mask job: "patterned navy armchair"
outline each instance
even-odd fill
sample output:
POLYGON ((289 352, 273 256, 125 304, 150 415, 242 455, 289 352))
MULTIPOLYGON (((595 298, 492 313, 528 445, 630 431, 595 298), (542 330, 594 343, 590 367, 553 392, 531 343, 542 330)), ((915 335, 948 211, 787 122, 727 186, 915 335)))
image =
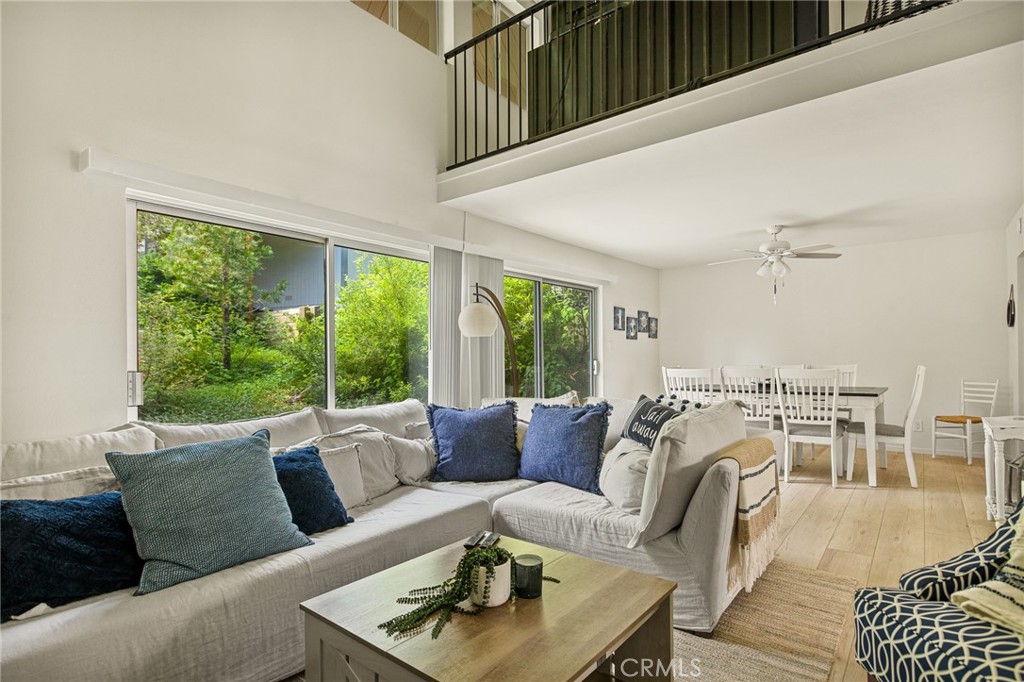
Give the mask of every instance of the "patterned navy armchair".
POLYGON ((951 593, 989 580, 1007 560, 1015 526, 1023 505, 1019 504, 1006 523, 980 544, 955 558, 909 572, 900 578, 900 588, 865 588, 857 591, 854 604, 856 639, 856 659, 877 682, 915 682, 922 679, 931 682, 1019 682, 1024 679, 1024 639, 1013 632, 970 616, 949 601, 951 593))

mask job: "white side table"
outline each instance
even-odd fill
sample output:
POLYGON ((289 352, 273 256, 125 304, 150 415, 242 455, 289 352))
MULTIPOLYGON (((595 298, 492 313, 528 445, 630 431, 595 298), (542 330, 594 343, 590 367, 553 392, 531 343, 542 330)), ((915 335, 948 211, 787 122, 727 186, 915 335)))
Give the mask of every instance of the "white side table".
POLYGON ((985 436, 986 511, 988 519, 1000 524, 1005 520, 1005 441, 1013 439, 1024 441, 1024 416, 1005 416, 982 418, 985 436))

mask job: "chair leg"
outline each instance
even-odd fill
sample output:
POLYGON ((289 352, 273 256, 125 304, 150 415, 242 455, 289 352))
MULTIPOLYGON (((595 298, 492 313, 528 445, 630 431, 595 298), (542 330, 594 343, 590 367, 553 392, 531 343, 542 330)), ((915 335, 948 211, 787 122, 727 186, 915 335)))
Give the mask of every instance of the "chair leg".
POLYGON ((912 488, 917 488, 918 484, 915 466, 911 446, 911 442, 910 438, 904 438, 904 452, 910 481, 912 488))
POLYGON ((791 443, 787 437, 784 445, 783 468, 783 479, 787 484, 789 481, 790 466, 791 450, 791 443))
POLYGON ((839 466, 837 462, 842 455, 840 450, 839 439, 832 440, 830 457, 831 461, 831 484, 833 488, 837 488, 838 476, 838 470, 839 466))
POLYGON ((848 436, 849 442, 847 449, 846 476, 847 481, 852 481, 857 444, 857 440, 856 436, 848 436))
POLYGON ((796 464, 803 466, 803 443, 796 443, 796 464))
POLYGON ((972 435, 973 431, 972 426, 972 422, 967 421, 965 425, 965 445, 967 464, 972 465, 972 435))
POLYGON ((933 459, 936 457, 936 451, 937 429, 937 425, 934 419, 933 421, 932 440, 932 450, 931 455, 933 459))

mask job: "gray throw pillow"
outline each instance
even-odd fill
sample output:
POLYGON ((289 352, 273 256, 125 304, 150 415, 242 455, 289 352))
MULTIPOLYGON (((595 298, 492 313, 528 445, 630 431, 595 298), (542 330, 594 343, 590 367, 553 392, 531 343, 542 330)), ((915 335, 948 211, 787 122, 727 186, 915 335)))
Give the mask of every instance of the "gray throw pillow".
POLYGON ((107 453, 106 460, 121 484, 124 508, 135 538, 139 556, 146 561, 136 595, 142 595, 210 574, 232 566, 313 543, 291 521, 291 512, 278 481, 269 446, 269 432, 262 430, 249 437, 184 445, 143 454, 107 453))
POLYGON ((744 413, 737 400, 719 402, 703 409, 689 410, 670 420, 661 428, 650 457, 641 506, 639 529, 626 546, 633 548, 664 535, 681 524, 687 507, 700 482, 720 450, 746 438, 744 413))
POLYGON ((423 438, 419 439, 409 439, 392 436, 386 436, 386 440, 394 455, 396 466, 396 476, 403 485, 415 485, 430 478, 437 464, 437 455, 431 440, 423 438))
POLYGON ((651 453, 650 449, 639 443, 623 438, 605 455, 600 474, 600 490, 614 506, 627 513, 639 515, 651 453))

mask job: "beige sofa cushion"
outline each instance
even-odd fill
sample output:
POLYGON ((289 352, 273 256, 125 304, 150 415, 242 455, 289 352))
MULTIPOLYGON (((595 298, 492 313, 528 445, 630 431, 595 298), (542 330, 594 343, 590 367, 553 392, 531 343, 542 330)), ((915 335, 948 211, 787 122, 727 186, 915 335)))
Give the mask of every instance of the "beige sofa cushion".
POLYGON ((516 413, 518 419, 528 423, 532 416, 533 408, 536 404, 575 407, 581 406, 576 391, 571 391, 558 396, 547 398, 518 397, 512 398, 484 398, 481 403, 481 407, 504 404, 509 401, 513 402, 517 405, 516 413))
POLYGON ((0 500, 21 500, 25 499, 46 500, 58 500, 118 490, 120 485, 108 466, 97 466, 68 471, 0 481, 0 500))
POLYGON ((358 425, 362 424, 399 437, 406 437, 406 425, 419 422, 427 422, 426 412, 422 403, 415 399, 409 399, 401 402, 357 408, 325 410, 321 408, 314 408, 321 423, 321 433, 326 434, 337 433, 358 425))
POLYGON ((320 449, 320 455, 325 467, 339 497, 347 510, 365 504, 368 500, 364 489, 359 459, 359 446, 354 444, 324 449, 320 449))
POLYGON ((160 447, 153 432, 141 426, 130 426, 124 429, 58 439, 4 445, 0 459, 0 479, 6 480, 52 473, 72 471, 87 467, 107 466, 103 455, 109 451, 136 453, 150 452, 160 447))
POLYGON ((643 445, 623 437, 605 456, 600 475, 599 485, 601 491, 610 502, 619 509, 630 514, 639 515, 651 456, 651 451, 643 445))
POLYGON ((608 418, 608 427, 603 448, 606 453, 612 450, 622 437, 622 433, 625 427, 626 421, 637 404, 638 398, 609 398, 590 396, 585 403, 589 405, 607 401, 611 409, 608 418))
POLYGON ((321 451, 352 445, 358 445, 358 456, 364 491, 367 500, 373 500, 400 485, 397 472, 397 464, 394 452, 388 441, 390 434, 369 426, 360 424, 339 432, 315 437, 298 444, 295 448, 311 445, 317 446, 321 451))
POLYGON ((704 409, 689 410, 667 422, 660 431, 650 458, 640 511, 640 527, 627 546, 633 548, 664 535, 681 524, 685 511, 696 488, 721 449, 746 438, 744 413, 737 400, 718 402, 704 409))
POLYGON ((145 427, 155 433, 163 445, 152 449, 168 448, 193 443, 223 440, 248 436, 261 429, 267 429, 270 433, 270 442, 272 447, 289 446, 315 436, 323 434, 318 417, 311 407, 301 411, 260 418, 215 424, 169 424, 140 421, 132 423, 145 427))

